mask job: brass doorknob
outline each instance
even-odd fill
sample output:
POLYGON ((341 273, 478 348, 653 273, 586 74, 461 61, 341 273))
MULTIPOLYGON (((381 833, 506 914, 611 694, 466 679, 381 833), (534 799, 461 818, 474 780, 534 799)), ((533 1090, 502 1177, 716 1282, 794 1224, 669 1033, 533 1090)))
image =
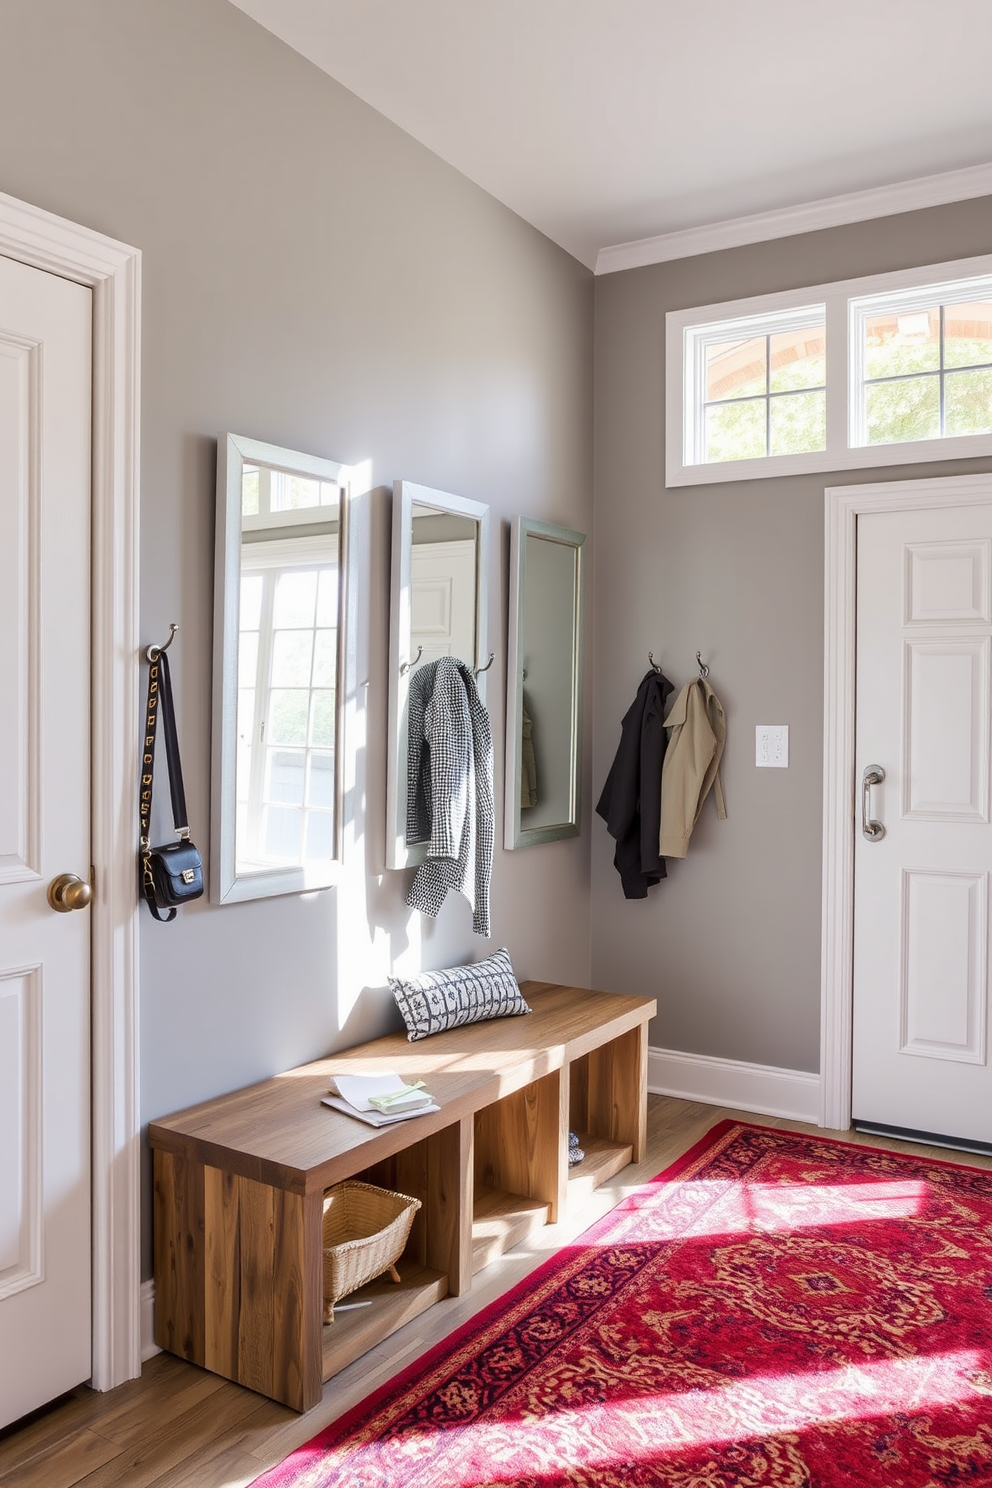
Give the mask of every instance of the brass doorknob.
POLYGON ((77 875, 70 873, 64 873, 53 880, 48 889, 48 900, 52 908, 58 912, 65 913, 84 908, 92 902, 93 892, 91 885, 77 875))

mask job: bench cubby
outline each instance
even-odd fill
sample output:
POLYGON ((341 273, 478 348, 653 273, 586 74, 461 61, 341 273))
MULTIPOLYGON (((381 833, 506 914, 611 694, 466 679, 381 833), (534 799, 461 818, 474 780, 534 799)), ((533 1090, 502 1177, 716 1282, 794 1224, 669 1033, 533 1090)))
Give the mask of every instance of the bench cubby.
POLYGON ((468 1026, 410 1045, 402 1034, 387 1036, 151 1123, 148 1134, 154 1157, 156 1340, 161 1347, 300 1410, 318 1403, 324 1381, 443 1297, 467 1291, 475 1273, 645 1153, 647 1025, 656 1008, 652 1000, 543 983, 525 983, 531 1015, 468 1026), (381 1277, 339 1303, 332 1324, 322 1324, 322 1194, 333 1184, 355 1176, 422 1200, 399 1266, 400 1282, 381 1277), (425 1082, 442 1109, 377 1130, 319 1104, 332 1074, 386 1068, 425 1082), (579 1131, 587 1159, 569 1172, 567 1154, 569 1128, 579 1131))

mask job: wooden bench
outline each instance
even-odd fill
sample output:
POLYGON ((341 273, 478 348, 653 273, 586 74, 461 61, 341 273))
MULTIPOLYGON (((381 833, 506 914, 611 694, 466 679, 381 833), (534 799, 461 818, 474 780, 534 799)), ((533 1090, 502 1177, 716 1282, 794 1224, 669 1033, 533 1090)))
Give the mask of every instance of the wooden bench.
POLYGON ((652 1000, 531 982, 522 987, 532 1015, 476 1024, 409 1044, 404 1034, 390 1035, 150 1123, 149 1140, 154 1152, 155 1338, 160 1347, 302 1411, 318 1403, 324 1381, 443 1296, 468 1290, 473 1275, 537 1226, 556 1221, 571 1198, 579 1199, 645 1153, 647 1025, 656 1008, 652 1000), (381 1278, 345 1300, 328 1326, 322 1323, 322 1201, 326 1188, 355 1176, 416 1196, 423 1202, 400 1265, 401 1285, 381 1278), (393 1069, 409 1080, 423 1079, 442 1110, 377 1130, 320 1104, 332 1074, 393 1069), (586 1160, 570 1172, 567 1157, 569 1129, 578 1130, 586 1160))

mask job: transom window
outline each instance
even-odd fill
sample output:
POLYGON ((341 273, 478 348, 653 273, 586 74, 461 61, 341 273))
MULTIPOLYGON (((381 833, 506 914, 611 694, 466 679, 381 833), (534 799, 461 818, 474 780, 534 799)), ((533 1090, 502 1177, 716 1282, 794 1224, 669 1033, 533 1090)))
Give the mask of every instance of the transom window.
POLYGON ((942 291, 868 297, 851 303, 859 396, 855 411, 857 443, 872 445, 992 433, 992 280, 974 285, 968 300, 957 298, 954 284, 942 291))
POLYGON ((702 381, 701 415, 692 433, 698 461, 708 463, 825 449, 826 409, 826 334, 824 306, 818 305, 750 325, 739 323, 729 335, 727 327, 712 327, 697 337, 692 346, 696 377, 702 381))
POLYGON ((291 523, 294 514, 299 514, 299 519, 312 525, 316 508, 327 507, 337 510, 340 498, 340 488, 337 483, 278 469, 244 464, 242 478, 242 508, 243 524, 247 530, 272 526, 270 518, 277 513, 291 523))
POLYGON ((992 256, 668 314, 667 321, 667 484, 677 485, 992 454, 992 256))

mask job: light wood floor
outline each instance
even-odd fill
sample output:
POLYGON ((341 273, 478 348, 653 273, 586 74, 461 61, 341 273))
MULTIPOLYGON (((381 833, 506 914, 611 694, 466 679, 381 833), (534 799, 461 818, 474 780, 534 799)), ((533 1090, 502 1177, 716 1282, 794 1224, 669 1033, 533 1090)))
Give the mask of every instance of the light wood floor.
MULTIPOLYGON (((515 1283, 621 1199, 631 1186, 648 1180, 696 1142, 716 1121, 728 1116, 780 1128, 816 1132, 804 1124, 652 1095, 649 1100, 647 1157, 642 1164, 628 1168, 590 1198, 580 1212, 530 1238, 478 1276, 469 1295, 441 1302, 324 1385, 323 1402, 303 1416, 164 1353, 145 1364, 141 1378, 103 1395, 81 1386, 31 1423, 0 1433, 0 1486, 10 1488, 242 1488, 515 1283)), ((992 1159, 959 1155, 932 1148, 838 1132, 849 1140, 992 1167, 992 1159)))

